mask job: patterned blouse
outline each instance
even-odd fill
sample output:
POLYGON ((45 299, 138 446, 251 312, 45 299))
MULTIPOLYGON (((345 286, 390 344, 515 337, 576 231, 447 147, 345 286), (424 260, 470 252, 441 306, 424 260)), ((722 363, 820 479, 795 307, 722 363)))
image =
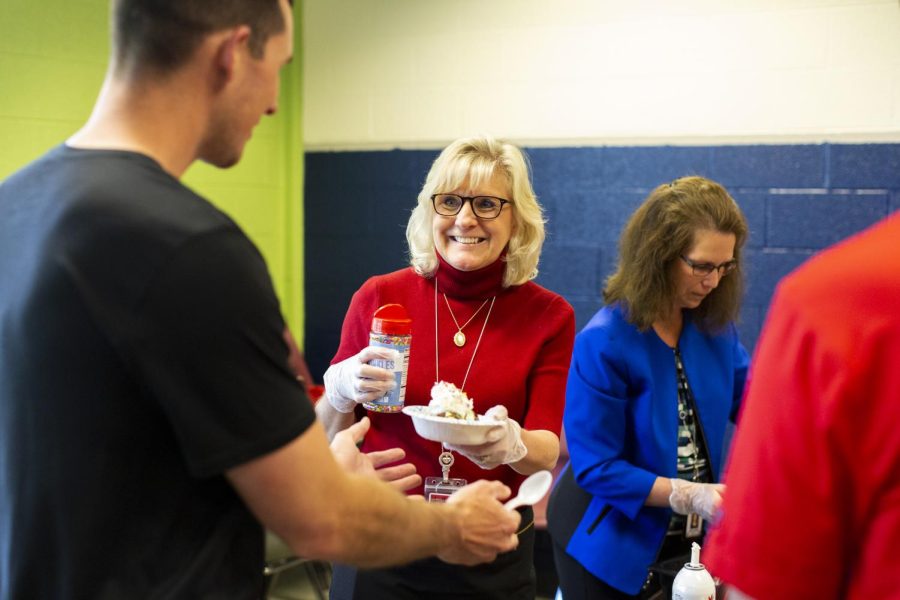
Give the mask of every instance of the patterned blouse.
MULTIPOLYGON (((681 357, 680 351, 677 347, 673 348, 676 371, 678 398, 678 413, 679 417, 678 430, 677 463, 677 474, 678 478, 690 481, 707 483, 712 481, 706 445, 694 411, 695 404, 681 357)), ((667 535, 683 535, 685 531, 685 516, 674 514, 669 527, 667 535)))

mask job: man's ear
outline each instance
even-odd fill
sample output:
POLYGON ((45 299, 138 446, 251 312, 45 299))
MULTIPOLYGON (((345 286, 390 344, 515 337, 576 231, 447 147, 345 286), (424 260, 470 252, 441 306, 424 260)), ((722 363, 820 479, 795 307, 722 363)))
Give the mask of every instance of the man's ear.
POLYGON ((249 26, 243 25, 229 30, 226 36, 222 38, 216 50, 215 57, 215 66, 221 77, 221 83, 224 84, 230 81, 239 65, 243 55, 248 51, 248 45, 251 32, 249 26))

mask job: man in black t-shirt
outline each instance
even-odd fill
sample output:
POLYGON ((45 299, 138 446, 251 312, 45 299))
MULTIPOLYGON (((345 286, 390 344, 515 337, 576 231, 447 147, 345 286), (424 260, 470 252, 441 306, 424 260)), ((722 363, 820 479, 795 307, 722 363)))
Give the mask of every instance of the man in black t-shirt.
POLYGON ((261 115, 275 113, 279 70, 292 56, 292 15, 287 0, 116 0, 113 11, 113 56, 107 79, 90 120, 75 136, 0 184, 0 486, 0 598, 256 598, 262 587, 263 524, 282 537, 297 554, 366 566, 395 564, 434 554, 452 562, 479 563, 515 547, 518 514, 501 508, 509 489, 498 483, 480 483, 458 492, 446 506, 412 501, 370 475, 373 464, 353 444, 365 431, 365 421, 329 447, 307 399, 288 368, 283 319, 262 256, 233 221, 178 181, 196 158, 224 168, 235 164, 261 115))

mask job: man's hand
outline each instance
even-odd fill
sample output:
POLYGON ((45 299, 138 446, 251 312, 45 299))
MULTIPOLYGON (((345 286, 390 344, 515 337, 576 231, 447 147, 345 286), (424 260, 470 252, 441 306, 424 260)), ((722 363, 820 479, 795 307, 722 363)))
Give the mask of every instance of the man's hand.
POLYGON ((358 445, 363 439, 370 427, 370 421, 368 417, 364 417, 361 421, 336 434, 330 445, 331 451, 339 465, 346 471, 362 475, 370 475, 378 478, 388 483, 400 491, 404 491, 421 485, 422 479, 416 472, 415 467, 411 462, 392 466, 386 466, 401 460, 405 457, 405 452, 399 448, 367 453, 360 452, 358 445))
POLYGON ((453 511, 452 525, 455 530, 455 535, 451 537, 451 544, 438 554, 438 558, 449 563, 471 565, 493 561, 499 553, 510 551, 517 547, 518 541, 516 534, 522 516, 517 512, 504 509, 500 501, 510 497, 511 490, 500 482, 481 480, 464 487, 450 496, 446 506, 453 511))

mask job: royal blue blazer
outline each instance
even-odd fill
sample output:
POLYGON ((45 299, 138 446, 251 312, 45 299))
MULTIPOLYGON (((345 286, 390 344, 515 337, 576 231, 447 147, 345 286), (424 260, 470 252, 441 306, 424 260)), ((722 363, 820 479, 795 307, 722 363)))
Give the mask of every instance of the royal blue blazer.
MULTIPOLYGON (((646 578, 648 566, 655 561, 673 512, 669 508, 645 507, 644 503, 657 476, 676 477, 678 423, 676 373, 673 352, 652 329, 642 333, 626 320, 622 309, 617 305, 603 307, 576 337, 567 386, 564 422, 569 452, 572 485, 585 500, 568 502, 573 495, 557 489, 548 516, 553 539, 597 578, 627 593, 636 594, 646 578), (560 540, 552 522, 556 514, 574 523, 568 540, 560 540)), ((692 322, 687 310, 679 346, 710 455, 712 474, 718 473, 722 465, 724 436, 728 421, 735 421, 746 378, 749 358, 732 324, 718 335, 703 334, 692 322)))

